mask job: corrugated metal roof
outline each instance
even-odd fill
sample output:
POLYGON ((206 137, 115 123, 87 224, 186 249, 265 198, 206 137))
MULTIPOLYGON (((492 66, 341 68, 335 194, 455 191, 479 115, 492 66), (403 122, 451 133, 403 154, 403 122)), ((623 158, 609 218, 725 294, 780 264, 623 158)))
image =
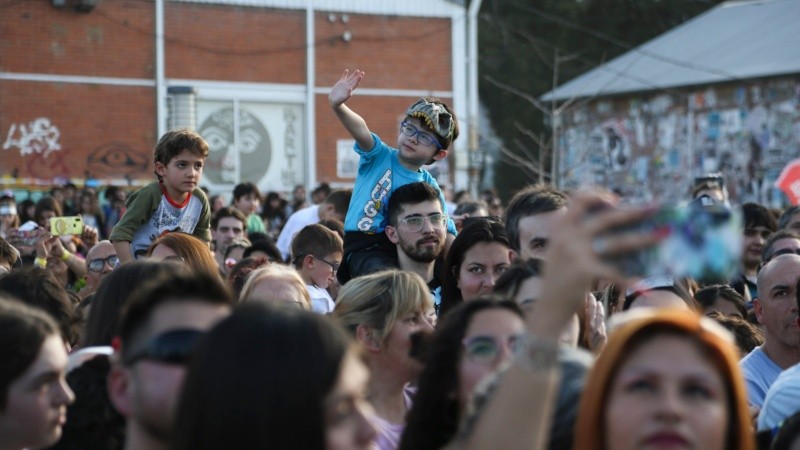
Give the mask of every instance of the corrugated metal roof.
MULTIPOLYGON (((451 17, 465 13, 465 7, 448 0, 312 0, 314 10, 329 12, 340 12, 362 14, 425 17, 451 17)), ((230 5, 286 9, 298 9, 305 10, 308 4, 308 0, 169 0, 179 2, 230 5)))
POLYGON ((598 96, 702 84, 714 83, 769 76, 800 73, 800 0, 759 0, 726 2, 622 55, 572 80, 541 97, 545 100, 598 96))

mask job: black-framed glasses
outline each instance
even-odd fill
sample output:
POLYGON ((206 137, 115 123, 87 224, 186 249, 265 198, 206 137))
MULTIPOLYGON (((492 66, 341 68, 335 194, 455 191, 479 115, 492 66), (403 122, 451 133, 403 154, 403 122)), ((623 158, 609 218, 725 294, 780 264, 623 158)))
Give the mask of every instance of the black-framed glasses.
POLYGON ((295 259, 296 266, 300 261, 307 256, 312 256, 312 257, 325 263, 330 266, 335 275, 338 271, 341 263, 336 263, 332 262, 320 257, 313 254, 299 254, 295 259))
POLYGON ((400 224, 402 224, 411 232, 417 232, 421 231, 426 220, 430 223, 431 227, 435 229, 441 229, 445 227, 448 217, 446 214, 436 213, 425 216, 412 216, 399 220, 400 224))
POLYGON ((103 269, 106 263, 113 269, 116 267, 119 262, 119 259, 117 255, 111 255, 104 259, 102 258, 93 259, 88 262, 88 270, 95 272, 102 272, 103 269))
POLYGON ((401 133, 407 136, 412 137, 416 137, 417 141, 422 144, 427 146, 434 145, 439 149, 443 149, 441 145, 435 136, 418 128, 414 125, 405 121, 401 123, 400 129, 401 133))
POLYGON ((332 262, 320 257, 315 256, 313 257, 325 263, 330 266, 334 274, 338 272, 340 265, 340 263, 336 263, 332 262))
POLYGON ((204 332, 196 329, 175 329, 160 334, 149 340, 142 348, 137 351, 133 351, 128 357, 124 358, 124 364, 129 366, 141 360, 147 360, 169 364, 183 365, 187 363, 193 352, 200 337, 204 335, 204 332))
POLYGON ((498 338, 494 336, 484 335, 479 335, 466 338, 462 341, 464 348, 466 358, 470 361, 482 365, 490 365, 495 362, 503 347, 507 348, 513 352, 522 336, 516 334, 498 338))

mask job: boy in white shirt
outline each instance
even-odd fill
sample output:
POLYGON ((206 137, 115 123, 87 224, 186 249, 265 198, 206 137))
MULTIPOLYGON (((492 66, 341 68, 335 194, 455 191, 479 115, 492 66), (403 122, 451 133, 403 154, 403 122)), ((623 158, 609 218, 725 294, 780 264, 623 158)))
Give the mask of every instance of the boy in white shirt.
POLYGON ((313 224, 304 227, 293 238, 291 247, 294 266, 304 281, 311 297, 312 310, 318 313, 325 314, 332 312, 334 306, 334 302, 327 289, 334 280, 343 256, 343 242, 340 236, 323 225, 313 224))

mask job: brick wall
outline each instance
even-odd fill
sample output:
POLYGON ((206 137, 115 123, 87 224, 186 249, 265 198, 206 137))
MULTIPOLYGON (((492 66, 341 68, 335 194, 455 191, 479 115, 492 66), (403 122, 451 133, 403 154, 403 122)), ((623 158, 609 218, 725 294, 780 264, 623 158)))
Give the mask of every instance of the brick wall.
MULTIPOLYGON (((8 142, 7 149, 0 148, 0 176, 14 175, 24 178, 83 177, 151 179, 151 151, 157 139, 154 88, 70 83, 0 80, 0 144, 8 142), (22 156, 20 125, 27 128, 40 117, 49 120, 49 127, 57 127, 59 150, 22 156)), ((52 7, 48 0, 11 3, 0 13, 0 72, 121 78, 152 80, 154 76, 154 2, 150 0, 118 0, 102 2, 88 15, 52 7)), ((305 11, 165 2, 167 78, 238 82, 306 84, 305 11)), ((346 67, 367 71, 362 88, 446 91, 452 90, 451 35, 450 20, 348 14, 348 22, 328 21, 328 13, 316 14, 316 86, 332 86, 346 67), (353 38, 347 43, 340 37, 348 30, 353 38)), ((336 140, 349 138, 328 107, 326 94, 316 96, 317 179, 321 181, 351 181, 336 179, 336 140)), ((382 97, 356 96, 350 104, 388 144, 395 144, 398 120, 415 97, 382 97)), ((27 151, 38 151, 34 141, 27 151)))
POLYGON ((68 9, 58 9, 51 6, 49 0, 14 2, 9 6, 4 6, 0 18, 0 70, 9 72, 138 78, 152 78, 154 74, 154 46, 152 37, 154 25, 153 2, 140 0, 118 0, 103 2, 90 14, 78 14, 68 9))
POLYGON ((171 37, 166 48, 167 69, 165 74, 169 78, 184 78, 208 80, 227 80, 241 82, 260 82, 301 84, 305 82, 305 11, 283 11, 260 8, 178 3, 167 3, 165 10, 167 35, 171 37))

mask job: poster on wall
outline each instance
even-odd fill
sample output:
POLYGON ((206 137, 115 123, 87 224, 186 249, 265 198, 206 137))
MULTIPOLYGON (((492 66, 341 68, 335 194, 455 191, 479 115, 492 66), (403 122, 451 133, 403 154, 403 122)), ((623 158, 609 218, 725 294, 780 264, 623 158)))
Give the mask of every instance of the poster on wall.
POLYGON ((263 192, 272 191, 288 192, 297 184, 305 184, 306 178, 305 168, 304 113, 303 106, 299 104, 208 100, 199 99, 197 108, 198 112, 197 130, 209 143, 209 154, 204 171, 202 184, 217 192, 229 192, 238 182, 254 182, 263 192))
POLYGON ((360 157, 354 150, 355 140, 350 139, 337 140, 336 148, 337 150, 337 177, 345 179, 354 179, 356 178, 360 157))

